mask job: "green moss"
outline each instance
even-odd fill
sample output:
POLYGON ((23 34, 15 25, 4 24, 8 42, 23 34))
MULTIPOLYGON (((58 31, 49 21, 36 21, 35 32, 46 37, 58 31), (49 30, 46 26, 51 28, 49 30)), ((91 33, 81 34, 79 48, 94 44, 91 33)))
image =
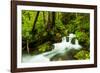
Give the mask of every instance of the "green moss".
POLYGON ((50 50, 51 48, 50 42, 45 42, 47 43, 42 44, 37 47, 39 52, 42 53, 50 50))
POLYGON ((90 59, 90 55, 89 51, 83 50, 82 50, 77 53, 76 54, 74 57, 79 60, 81 60, 90 59))

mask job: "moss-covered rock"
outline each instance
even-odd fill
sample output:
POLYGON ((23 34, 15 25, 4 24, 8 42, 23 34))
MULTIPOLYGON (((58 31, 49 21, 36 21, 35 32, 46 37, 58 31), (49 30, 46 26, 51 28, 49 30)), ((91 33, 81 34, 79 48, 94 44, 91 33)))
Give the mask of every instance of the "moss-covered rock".
POLYGON ((47 43, 42 44, 37 47, 38 51, 41 53, 48 51, 52 49, 52 46, 50 42, 45 42, 47 43))
POLYGON ((76 54, 74 57, 79 60, 83 60, 90 59, 90 52, 85 50, 82 50, 77 53, 76 54))

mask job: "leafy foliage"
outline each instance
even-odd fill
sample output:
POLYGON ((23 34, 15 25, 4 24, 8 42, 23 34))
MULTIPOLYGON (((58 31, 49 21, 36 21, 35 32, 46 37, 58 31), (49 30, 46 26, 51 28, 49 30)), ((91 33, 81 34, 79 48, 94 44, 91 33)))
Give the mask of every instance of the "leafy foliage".
POLYGON ((22 12, 22 36, 24 39, 28 39, 28 40, 32 38, 31 30, 33 25, 33 19, 34 19, 33 15, 36 14, 34 11, 30 11, 24 10, 22 12))

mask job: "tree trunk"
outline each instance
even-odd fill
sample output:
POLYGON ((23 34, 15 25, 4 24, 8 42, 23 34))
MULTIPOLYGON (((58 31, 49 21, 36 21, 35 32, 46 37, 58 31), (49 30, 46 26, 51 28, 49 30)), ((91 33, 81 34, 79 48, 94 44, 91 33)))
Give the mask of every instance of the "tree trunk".
POLYGON ((43 17, 44 25, 46 25, 45 14, 45 12, 43 12, 43 17))
POLYGON ((55 23, 55 12, 52 12, 52 24, 51 28, 54 29, 55 23))
POLYGON ((53 29, 55 24, 55 12, 48 12, 48 17, 47 30, 49 31, 53 29))
POLYGON ((48 12, 48 19, 47 26, 47 30, 50 31, 52 23, 52 19, 51 12, 48 12))
POLYGON ((27 39, 27 51, 29 55, 29 43, 27 39))
POLYGON ((33 25, 32 31, 33 33, 36 25, 36 22, 38 18, 39 14, 39 11, 38 11, 35 18, 33 25))

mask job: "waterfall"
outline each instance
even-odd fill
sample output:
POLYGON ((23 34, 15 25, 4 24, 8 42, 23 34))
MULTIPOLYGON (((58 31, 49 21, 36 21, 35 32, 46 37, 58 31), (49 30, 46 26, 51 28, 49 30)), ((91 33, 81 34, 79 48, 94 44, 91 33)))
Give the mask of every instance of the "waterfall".
POLYGON ((77 38, 75 41, 75 45, 73 45, 75 50, 76 49, 82 48, 79 44, 77 38))
MULTIPOLYGON (((75 35, 71 33, 71 35, 70 33, 68 37, 69 39, 68 43, 66 40, 66 37, 62 37, 62 41, 59 43, 54 43, 53 46, 54 44, 54 49, 48 52, 43 53, 35 56, 31 56, 30 60, 29 57, 27 63, 28 62, 49 62, 51 58, 58 54, 62 54, 67 51, 71 49, 79 49, 83 47, 81 46, 80 46, 78 41, 79 40, 75 39, 75 44, 72 44, 71 42, 74 37, 77 37, 75 35)), ((23 61, 24 62, 27 62, 25 61, 24 60, 23 58, 23 61)))

